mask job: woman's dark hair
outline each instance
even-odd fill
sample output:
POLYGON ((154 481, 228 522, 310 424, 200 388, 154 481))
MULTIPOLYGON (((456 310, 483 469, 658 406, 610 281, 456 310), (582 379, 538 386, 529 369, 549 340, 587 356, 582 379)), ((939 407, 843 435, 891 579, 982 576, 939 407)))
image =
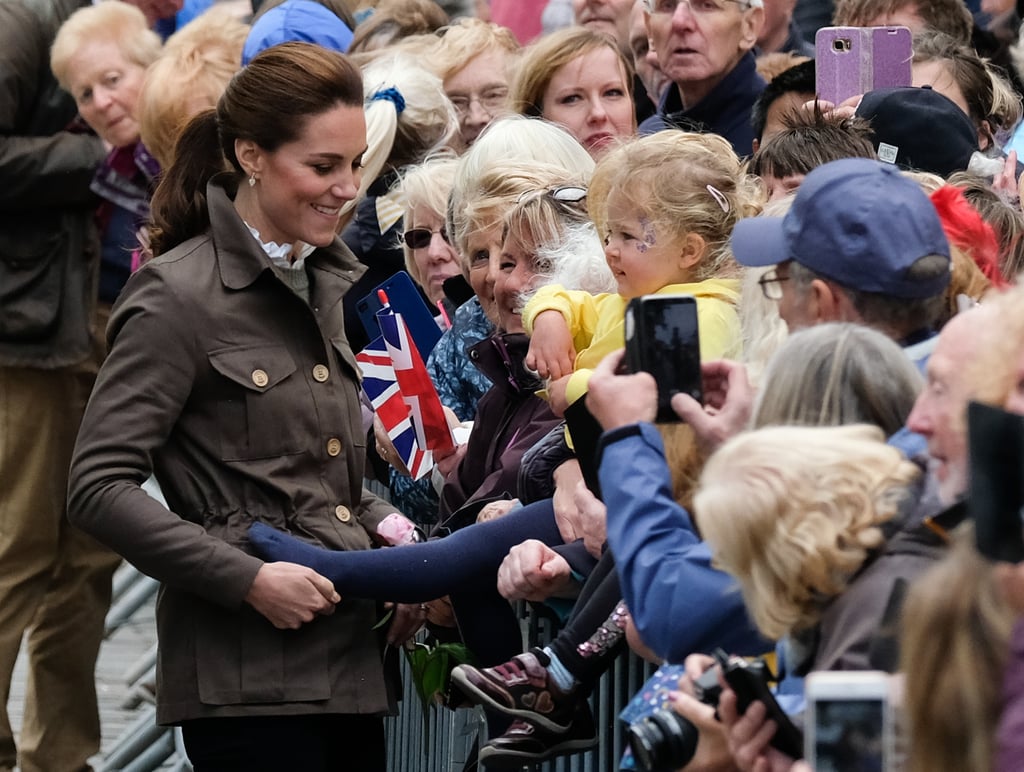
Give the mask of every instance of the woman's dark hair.
POLYGON ((155 256, 205 231, 209 225, 206 197, 206 184, 217 173, 232 169, 240 177, 242 169, 235 154, 235 140, 250 140, 269 153, 298 138, 307 120, 340 105, 363 106, 362 80, 358 69, 342 55, 313 44, 292 42, 272 47, 262 52, 233 77, 215 110, 207 110, 195 116, 180 136, 175 149, 175 161, 163 176, 153 196, 151 236, 155 256))

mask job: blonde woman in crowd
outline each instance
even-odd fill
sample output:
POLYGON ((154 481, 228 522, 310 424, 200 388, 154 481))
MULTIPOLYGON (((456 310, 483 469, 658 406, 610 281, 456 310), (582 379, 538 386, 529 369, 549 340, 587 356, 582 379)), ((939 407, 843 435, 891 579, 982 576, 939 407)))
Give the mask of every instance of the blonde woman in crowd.
POLYGON ((250 27, 240 21, 231 9, 215 6, 184 27, 169 38, 159 58, 149 67, 139 95, 137 114, 142 139, 148 150, 164 169, 172 163, 175 142, 182 129, 198 111, 214 107, 232 77, 240 67, 241 53, 250 27))
POLYGON ((101 234, 100 301, 109 304, 116 299, 131 271, 132 253, 138 245, 137 230, 149 220, 151 187, 159 171, 159 165, 141 142, 138 103, 147 69, 160 55, 162 45, 159 36, 149 28, 145 15, 137 8, 127 3, 108 1, 78 9, 59 30, 51 51, 51 66, 59 82, 74 97, 81 116, 110 148, 110 154, 97 172, 91 187, 102 199, 96 215, 101 234))
POLYGON ((552 33, 527 47, 517 65, 517 73, 509 97, 511 109, 523 115, 542 118, 564 127, 597 159, 618 141, 635 135, 636 127, 632 94, 633 66, 611 38, 585 28, 574 27, 552 33))
POLYGON ((883 430, 872 426, 786 427, 760 429, 731 439, 711 457, 704 469, 694 503, 697 523, 718 564, 737 579, 750 615, 763 634, 770 639, 789 639, 793 671, 867 669, 868 644, 879 626, 895 580, 916 578, 935 558, 934 554, 915 555, 894 551, 894 540, 905 537, 938 504, 925 485, 921 468, 885 441, 883 430))
POLYGON ((369 340, 356 309, 358 302, 376 286, 404 268, 404 257, 401 245, 403 202, 397 183, 402 169, 419 163, 431 154, 449 146, 459 131, 458 118, 442 87, 440 79, 405 52, 393 51, 376 58, 362 69, 368 144, 363 157, 362 178, 357 196, 344 205, 342 239, 367 270, 345 296, 345 322, 350 344, 358 352, 369 340))

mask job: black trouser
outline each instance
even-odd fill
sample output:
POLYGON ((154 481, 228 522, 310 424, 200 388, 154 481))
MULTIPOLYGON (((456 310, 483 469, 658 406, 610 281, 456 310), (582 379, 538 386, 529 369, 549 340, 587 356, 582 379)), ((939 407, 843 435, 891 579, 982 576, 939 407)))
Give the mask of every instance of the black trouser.
POLYGON ((615 612, 622 599, 622 595, 614 560, 610 551, 606 550, 585 583, 567 625, 550 645, 551 649, 581 685, 584 694, 588 694, 604 671, 609 667, 624 647, 623 631, 615 612))
POLYGON ((287 770, 306 772, 386 772, 386 757, 383 718, 357 715, 320 714, 314 715, 239 717, 200 719, 183 722, 182 729, 185 747, 195 772, 281 772, 287 770))

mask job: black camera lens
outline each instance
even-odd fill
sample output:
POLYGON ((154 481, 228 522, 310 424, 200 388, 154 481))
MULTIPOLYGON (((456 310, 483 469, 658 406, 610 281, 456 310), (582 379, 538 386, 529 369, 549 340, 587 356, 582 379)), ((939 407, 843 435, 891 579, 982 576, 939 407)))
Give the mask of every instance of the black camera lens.
POLYGON ((627 736, 636 764, 636 768, 642 772, 672 772, 688 764, 695 753, 699 734, 698 729, 689 721, 670 710, 659 710, 630 725, 627 730, 627 736))

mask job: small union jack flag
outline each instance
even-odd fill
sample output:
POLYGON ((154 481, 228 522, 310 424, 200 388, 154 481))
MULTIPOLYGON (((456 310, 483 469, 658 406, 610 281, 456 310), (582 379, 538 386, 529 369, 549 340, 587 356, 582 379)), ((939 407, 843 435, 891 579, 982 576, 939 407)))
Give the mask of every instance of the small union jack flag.
POLYGON ((376 315, 382 331, 382 337, 375 340, 357 356, 364 378, 363 387, 403 461, 415 480, 424 476, 433 466, 432 451, 451 451, 454 447, 454 440, 437 393, 418 351, 400 314, 394 313, 383 295, 384 308, 376 315))
POLYGON ((409 411, 402 397, 388 350, 383 338, 379 336, 355 356, 363 375, 362 386, 375 412, 380 419, 397 452, 413 478, 418 480, 430 472, 434 465, 432 455, 429 451, 421 450, 416 440, 416 434, 409 416, 409 411))

